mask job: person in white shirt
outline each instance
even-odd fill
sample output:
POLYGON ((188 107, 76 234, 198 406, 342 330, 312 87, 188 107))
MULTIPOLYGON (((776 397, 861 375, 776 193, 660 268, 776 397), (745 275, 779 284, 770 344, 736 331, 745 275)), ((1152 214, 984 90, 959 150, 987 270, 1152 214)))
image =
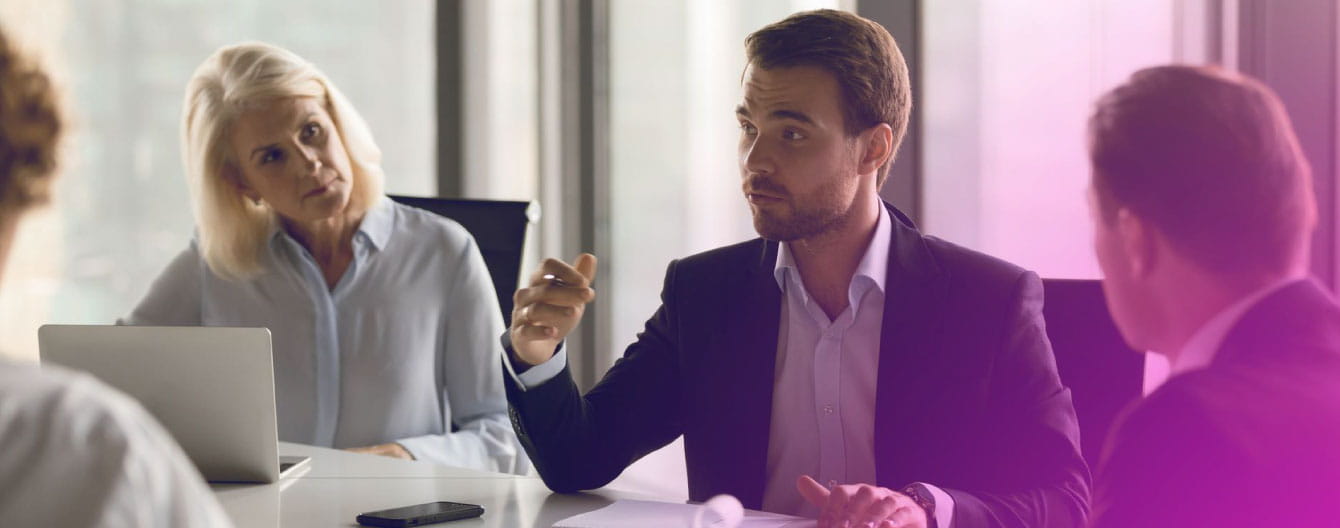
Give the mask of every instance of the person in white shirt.
POLYGON ((199 474, 172 438, 135 401, 87 375, 51 366, 40 367, 0 361, 0 518, 5 526, 122 527, 196 527, 224 528, 233 526, 199 474))
MULTIPOLYGON (((0 525, 17 526, 163 528, 180 527, 225 528, 232 526, 201 477, 173 440, 136 402, 88 376, 56 368, 0 361, 0 525)), ((46 202, 57 168, 57 146, 64 124, 51 82, 42 69, 16 53, 4 35, 0 33, 0 271, 5 261, 22 217, 31 208, 46 202)))

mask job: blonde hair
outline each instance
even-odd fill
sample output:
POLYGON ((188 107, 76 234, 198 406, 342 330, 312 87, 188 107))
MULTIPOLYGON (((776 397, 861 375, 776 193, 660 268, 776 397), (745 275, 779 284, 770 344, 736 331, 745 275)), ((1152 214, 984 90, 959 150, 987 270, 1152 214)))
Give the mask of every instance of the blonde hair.
POLYGON ((215 274, 228 279, 244 280, 265 271, 260 259, 267 236, 278 222, 277 214, 268 205, 249 202, 223 173, 226 166, 238 167, 230 145, 232 125, 249 104, 280 98, 310 97, 320 101, 329 114, 348 155, 352 169, 353 187, 349 206, 357 214, 375 205, 383 190, 383 174, 380 166, 381 154, 366 123, 329 79, 314 66, 290 51, 266 43, 250 42, 220 48, 199 66, 188 83, 183 110, 182 147, 185 168, 193 199, 199 249, 206 263, 215 274))

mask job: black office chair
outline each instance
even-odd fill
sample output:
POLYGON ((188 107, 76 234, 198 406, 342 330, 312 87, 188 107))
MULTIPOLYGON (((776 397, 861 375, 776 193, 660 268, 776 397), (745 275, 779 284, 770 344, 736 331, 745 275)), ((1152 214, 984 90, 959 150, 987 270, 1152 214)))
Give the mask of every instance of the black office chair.
POLYGON ((539 218, 539 207, 537 202, 450 199, 391 195, 390 198, 400 203, 432 212, 456 221, 471 233, 479 247, 491 277, 505 323, 510 326, 513 303, 513 295, 521 279, 520 275, 530 228, 539 218))
POLYGON ((1053 347, 1061 380, 1071 389, 1080 428, 1082 453, 1092 469, 1096 467, 1105 441, 1116 417, 1123 408, 1141 396, 1144 372, 1144 356, 1126 345, 1110 317, 1100 282, 1096 280, 1075 280, 1045 279, 1044 283, 1045 297, 1044 311, 1047 333, 1053 347))

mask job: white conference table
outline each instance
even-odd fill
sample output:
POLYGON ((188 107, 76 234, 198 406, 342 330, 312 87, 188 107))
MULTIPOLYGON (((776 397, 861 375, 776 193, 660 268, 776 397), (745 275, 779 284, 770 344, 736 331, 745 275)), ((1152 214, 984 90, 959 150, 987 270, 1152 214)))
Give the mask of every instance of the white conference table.
POLYGON ((437 501, 451 501, 482 505, 485 510, 483 517, 443 524, 444 528, 504 527, 508 528, 549 527, 559 520, 602 507, 618 499, 656 500, 630 493, 607 490, 578 494, 553 494, 539 478, 486 472, 347 452, 332 449, 280 442, 280 455, 301 455, 311 457, 310 469, 269 485, 215 484, 210 487, 238 528, 284 527, 289 528, 358 526, 354 519, 359 513, 437 501))

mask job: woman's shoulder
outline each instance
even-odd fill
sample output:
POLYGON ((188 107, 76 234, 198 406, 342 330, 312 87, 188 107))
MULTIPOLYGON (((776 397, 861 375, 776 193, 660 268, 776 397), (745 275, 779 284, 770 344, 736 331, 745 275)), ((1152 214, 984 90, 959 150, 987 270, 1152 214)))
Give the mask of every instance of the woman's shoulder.
POLYGON ((387 199, 395 216, 394 235, 398 243, 413 245, 429 245, 438 249, 444 246, 458 250, 462 250, 474 244, 473 236, 459 223, 447 217, 422 209, 403 204, 387 199))

